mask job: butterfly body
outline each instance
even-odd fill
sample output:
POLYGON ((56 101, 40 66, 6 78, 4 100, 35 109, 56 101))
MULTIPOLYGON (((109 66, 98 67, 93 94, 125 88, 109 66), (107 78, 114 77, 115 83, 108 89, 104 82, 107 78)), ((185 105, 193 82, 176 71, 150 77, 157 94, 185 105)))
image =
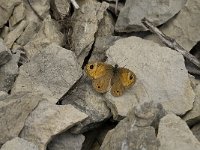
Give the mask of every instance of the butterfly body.
POLYGON ((130 87, 135 83, 136 77, 134 73, 130 70, 126 68, 121 68, 116 65, 113 67, 112 65, 101 62, 92 62, 86 65, 86 73, 92 80, 92 84, 95 90, 100 93, 104 93, 108 91, 111 86, 111 94, 114 96, 121 96, 123 93, 125 89, 130 87))

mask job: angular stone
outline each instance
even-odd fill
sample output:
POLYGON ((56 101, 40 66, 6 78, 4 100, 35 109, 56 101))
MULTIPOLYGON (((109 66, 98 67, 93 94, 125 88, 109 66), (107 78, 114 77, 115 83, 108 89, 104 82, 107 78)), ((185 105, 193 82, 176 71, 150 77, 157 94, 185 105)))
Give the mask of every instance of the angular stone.
POLYGON ((3 97, 0 101, 0 116, 1 120, 0 129, 1 134, 0 135, 0 145, 13 138, 18 136, 18 135, 22 129, 25 123, 25 121, 29 114, 37 105, 39 101, 40 99, 41 101, 41 95, 36 95, 36 94, 21 92, 23 93, 18 93, 14 95, 6 96, 8 97, 3 97))
POLYGON ((1 150, 39 150, 37 146, 36 145, 21 138, 17 137, 11 140, 6 142, 1 148, 1 150))
POLYGON ((164 0, 166 1, 160 0, 147 0, 149 1, 143 0, 137 0, 131 1, 133 0, 127 0, 119 15, 115 26, 115 30, 118 32, 126 32, 139 31, 143 31, 147 29, 142 25, 141 20, 145 17, 149 19, 156 25, 160 25, 164 23, 170 19, 181 10, 181 8, 185 5, 186 1, 187 0, 175 0, 177 1, 171 0, 164 0))
MULTIPOLYGON (((199 28, 200 20, 200 13, 199 9, 200 5, 200 1, 198 0, 187 0, 187 2, 186 4, 176 17, 175 17, 170 20, 160 28, 160 30, 170 37, 175 39, 178 43, 188 51, 189 51, 195 46, 198 41, 200 41, 200 32, 199 28)), ((146 39, 150 39, 162 45, 160 41, 154 36, 156 35, 153 35, 146 37, 146 39)))
POLYGON ((52 138, 54 136, 70 128, 76 124, 77 124, 87 118, 87 115, 79 111, 72 106, 70 105, 57 105, 53 104, 46 100, 39 103, 38 107, 30 114, 26 120, 25 125, 20 135, 20 137, 21 137, 38 145, 40 150, 45 150, 47 145, 52 138))
POLYGON ((21 45, 23 46, 26 45, 30 40, 31 42, 31 40, 34 36, 39 30, 39 26, 40 27, 38 23, 34 22, 29 22, 29 23, 22 34, 21 35, 17 40, 16 42, 21 45))
POLYGON ((29 0, 30 4, 30 5, 29 4, 27 0, 22 1, 24 2, 26 10, 25 11, 26 17, 25 17, 27 21, 37 22, 44 21, 42 20, 48 17, 50 12, 49 13, 50 5, 50 1, 48 0, 29 0), (37 12, 40 17, 41 15, 41 19, 39 18, 38 17, 32 9, 31 7, 29 6, 31 5, 36 12, 37 12))
POLYGON ((193 79, 198 81, 195 82, 199 81, 198 82, 198 85, 194 86, 196 87, 193 87, 195 93, 195 97, 192 110, 191 110, 188 112, 187 112, 186 116, 185 114, 183 118, 188 124, 189 125, 191 126, 199 122, 200 120, 200 112, 199 107, 200 109, 200 81, 197 79, 193 79))
POLYGON ((13 44, 22 33, 26 27, 27 26, 27 22, 26 21, 22 21, 19 25, 16 26, 13 30, 8 33, 4 40, 4 41, 8 48, 11 48, 13 44))
MULTIPOLYGON (((112 130, 110 130, 106 136, 100 149, 102 150, 106 150, 131 149, 139 149, 158 150, 159 144, 159 142, 156 137, 155 133, 155 129, 147 123, 144 127, 141 123, 142 120, 142 123, 145 119, 148 123, 149 121, 146 120, 151 120, 152 123, 154 120, 154 118, 150 116, 149 114, 147 118, 138 118, 135 114, 135 112, 137 112, 137 116, 139 114, 146 114, 147 111, 143 108, 140 113, 136 111, 138 110, 132 109, 129 114, 128 117, 118 123, 118 125, 112 130)), ((156 113, 152 116, 157 116, 159 113, 159 111, 153 111, 156 113)))
POLYGON ((195 95, 190 84, 190 81, 188 77, 188 73, 185 67, 183 56, 179 53, 166 47, 162 47, 157 44, 153 42, 136 37, 130 37, 116 41, 114 45, 109 48, 107 52, 108 60, 112 65, 117 64, 121 67, 125 67, 133 71, 136 75, 136 84, 131 88, 125 91, 123 96, 119 97, 113 97, 109 91, 106 95, 107 101, 107 105, 109 105, 114 115, 114 117, 125 116, 129 110, 139 102, 148 101, 153 101, 161 103, 167 112, 173 112, 177 114, 182 115, 191 109, 192 109, 195 95))
POLYGON ((74 150, 72 149, 77 150, 81 150, 83 142, 84 142, 85 138, 84 136, 80 134, 76 135, 77 134, 72 134, 69 132, 66 132, 62 133, 54 137, 52 141, 48 144, 47 149, 50 150, 74 150))
POLYGON ((199 142, 192 133, 188 126, 187 125, 182 119, 177 116, 173 114, 169 114, 162 118, 159 125, 158 134, 157 138, 159 139, 160 143, 160 145, 159 150, 200 150, 200 144, 199 142))
POLYGON ((33 57, 35 54, 41 51, 41 49, 43 49, 52 43, 55 43, 61 46, 63 45, 64 40, 64 36, 60 31, 60 25, 56 22, 51 19, 52 18, 48 18, 43 21, 43 22, 38 33, 24 46, 24 48, 26 51, 29 58, 33 57))
POLYGON ((89 117, 80 124, 76 126, 71 129, 71 132, 76 133, 82 133, 92 129, 99 125, 103 121, 109 118, 110 118, 111 114, 109 109, 106 105, 104 101, 105 99, 103 96, 95 92, 91 86, 85 78, 83 78, 76 84, 74 89, 69 91, 62 101, 62 104, 71 104, 82 112, 86 113, 89 117))
POLYGON ((8 97, 8 93, 4 91, 0 91, 0 101, 6 97, 7 95, 8 97))
POLYGON ((108 6, 109 5, 105 2, 101 3, 96 1, 84 1, 84 4, 76 11, 72 17, 72 21, 74 22, 73 27, 72 42, 73 40, 72 46, 74 50, 76 55, 78 56, 84 51, 88 52, 91 49, 87 47, 92 44, 94 41, 94 35, 97 31, 98 27, 98 23, 100 22, 103 17, 104 13, 108 6))
POLYGON ((50 102, 56 103, 71 87, 80 77, 82 73, 81 66, 78 65, 77 60, 75 54, 71 51, 63 48, 55 44, 50 45, 44 49, 40 50, 40 53, 39 53, 32 58, 29 63, 27 63, 20 67, 20 70, 19 75, 16 80, 13 88, 11 92, 14 93, 21 91, 30 91, 34 93, 39 92, 43 94, 43 97, 47 98, 50 102))
POLYGON ((0 15, 1 13, 0 22, 0 28, 2 28, 5 23, 6 25, 6 23, 9 19, 13 11, 14 7, 20 4, 21 2, 21 0, 10 0, 6 1, 4 0, 0 0, 0 7, 1 5, 0 10, 0 15))
POLYGON ((11 89, 19 72, 18 65, 18 63, 20 58, 20 54, 19 52, 17 53, 12 55, 12 57, 10 61, 1 67, 0 68, 0 91, 2 91, 9 92, 11 89))
POLYGON ((9 25, 12 27, 18 23, 22 20, 24 19, 25 15, 25 7, 23 1, 22 3, 15 7, 14 12, 13 10, 13 14, 10 18, 9 21, 9 25))
POLYGON ((10 50, 4 45, 6 44, 4 44, 2 39, 0 39, 0 66, 4 65, 5 64, 9 61, 11 60, 12 56, 10 50))
POLYGON ((53 14, 53 15, 56 19, 57 20, 61 19, 62 20, 69 14, 70 10, 70 4, 69 0, 52 0, 51 3, 51 7, 53 14))
POLYGON ((9 27, 5 26, 4 26, 2 30, 1 29, 0 38, 4 39, 7 35, 9 32, 9 27))

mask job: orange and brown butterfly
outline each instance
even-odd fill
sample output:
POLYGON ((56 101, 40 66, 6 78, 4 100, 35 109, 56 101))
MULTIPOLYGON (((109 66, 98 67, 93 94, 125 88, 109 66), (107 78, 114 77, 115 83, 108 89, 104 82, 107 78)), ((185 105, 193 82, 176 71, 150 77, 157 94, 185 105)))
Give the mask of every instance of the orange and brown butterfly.
POLYGON ((92 81, 92 85, 95 90, 100 93, 104 93, 108 91, 110 86, 111 86, 111 94, 116 97, 119 96, 121 96, 124 92, 125 89, 129 88, 135 83, 136 79, 136 77, 134 73, 130 70, 126 68, 122 68, 117 66, 119 65, 115 65, 114 68, 112 65, 101 62, 91 62, 87 64, 85 68, 86 73, 92 81))

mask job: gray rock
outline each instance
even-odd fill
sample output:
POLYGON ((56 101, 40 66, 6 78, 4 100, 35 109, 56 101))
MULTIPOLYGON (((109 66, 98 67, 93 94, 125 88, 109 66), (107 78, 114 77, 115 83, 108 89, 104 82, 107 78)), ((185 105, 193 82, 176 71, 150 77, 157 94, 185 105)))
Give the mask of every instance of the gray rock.
POLYGON ((127 0, 119 15, 115 26, 115 30, 118 32, 126 32, 139 31, 143 31, 147 29, 142 25, 141 20, 145 17, 149 19, 156 25, 160 25, 164 23, 170 19, 181 10, 181 8, 185 5, 186 1, 187 0, 176 0, 178 1, 170 0, 164 0, 166 1, 160 0, 147 0, 149 1, 143 0, 137 0, 131 1, 133 0, 127 0))
POLYGON ((188 126, 187 125, 182 119, 177 116, 173 114, 169 114, 167 115, 161 119, 159 126, 158 133, 157 137, 160 142, 160 145, 159 150, 200 150, 200 144, 199 142, 192 133, 188 126))
POLYGON ((5 26, 2 28, 2 30, 0 34, 0 38, 4 39, 7 35, 9 32, 9 27, 5 26))
POLYGON ((110 118, 111 114, 109 109, 106 105, 104 101, 105 99, 102 95, 95 92, 91 86, 91 84, 88 84, 87 80, 84 78, 83 78, 76 84, 74 89, 69 91, 65 97, 63 99, 62 104, 70 104, 72 105, 81 111, 87 114, 89 117, 84 121, 82 123, 71 129, 71 132, 76 133, 82 133, 97 126, 103 121, 109 118, 110 118))
POLYGON ((31 42, 31 40, 39 30, 39 26, 40 27, 38 23, 34 22, 29 22, 29 23, 22 34, 21 35, 17 40, 16 42, 21 45, 23 46, 27 44, 30 40, 31 42))
POLYGON ((69 0, 51 0, 51 7, 53 14, 53 15, 56 20, 61 20, 59 19, 63 20, 65 16, 67 16, 69 14, 70 10, 70 4, 69 0))
POLYGON ((200 83, 199 85, 200 81, 197 79, 193 79, 198 81, 195 82, 198 82, 198 85, 192 85, 196 87, 193 87, 195 93, 195 97, 192 110, 191 109, 188 113, 187 111, 187 114, 183 116, 183 118, 190 126, 195 124, 200 121, 200 109, 199 111, 200 105, 200 83))
POLYGON ((37 105, 39 101, 40 99, 41 101, 41 95, 31 94, 33 93, 28 93, 22 92, 24 93, 18 93, 14 95, 6 96, 8 97, 3 97, 0 101, 0 114, 1 122, 0 133, 1 131, 0 138, 0 145, 13 138, 18 136, 24 125, 25 121, 29 114, 37 105))
POLYGON ((188 77, 188 73, 185 67, 184 60, 181 54, 177 52, 166 47, 162 47, 157 44, 153 42, 136 37, 131 37, 117 40, 114 45, 109 48, 107 52, 108 59, 108 63, 114 64, 117 63, 120 67, 124 67, 128 68, 133 71, 136 75, 136 84, 131 88, 125 91, 123 96, 119 97, 113 97, 109 91, 106 95, 107 103, 110 107, 112 112, 116 118, 120 116, 126 116, 127 112, 134 106, 136 106, 138 102, 149 101, 153 101, 161 103, 167 112, 173 112, 177 114, 182 115, 188 111, 192 109, 195 95, 190 84, 190 81, 188 77))
POLYGON ((17 78, 13 88, 11 92, 14 93, 21 91, 29 91, 34 92, 32 93, 38 92, 42 93, 45 98, 54 103, 56 103, 71 87, 80 77, 82 73, 81 66, 78 65, 76 57, 74 53, 73 52, 56 45, 57 44, 52 44, 50 45, 44 49, 40 50, 40 53, 39 53, 32 58, 29 63, 27 63, 20 67, 19 75, 17 78))
POLYGON ((6 23, 9 19, 13 11, 15 6, 19 5, 21 2, 21 0, 11 0, 7 1, 1 0, 0 3, 0 7, 1 5, 0 10, 0 15, 1 13, 0 22, 0 28, 2 28, 5 23, 6 25, 6 23))
POLYGON ((0 66, 4 65, 5 64, 9 61, 11 60, 12 56, 10 51, 4 44, 2 39, 0 39, 0 66))
POLYGON ((30 114, 26 120, 25 125, 23 129, 20 134, 20 138, 21 137, 38 145, 40 150, 45 150, 47 145, 52 138, 54 136, 64 131, 65 131, 75 125, 87 118, 87 115, 79 111, 72 106, 70 105, 57 105, 53 104, 46 100, 39 103, 38 107, 30 114))
POLYGON ((0 101, 3 100, 7 95, 8 97, 8 93, 4 91, 0 91, 0 101))
POLYGON ((48 17, 49 16, 50 2, 49 0, 23 0, 26 9, 25 10, 26 17, 25 17, 27 21, 37 22, 41 22, 44 19, 48 17), (39 19, 41 18, 38 18, 38 17, 32 9, 29 4, 28 1, 29 1, 31 5, 38 14, 40 17, 41 15, 42 20, 39 19))
POLYGON ((20 58, 20 54, 19 52, 17 53, 12 55, 12 57, 10 61, 1 67, 0 68, 0 91, 2 91, 9 92, 11 89, 19 72, 18 65, 18 63, 20 58))
POLYGON ((64 41, 64 35, 60 32, 60 28, 59 24, 55 21, 54 21, 50 18, 48 18, 43 21, 39 31, 24 47, 24 48, 26 51, 29 58, 33 57, 35 54, 41 51, 41 49, 43 49, 52 43, 55 43, 61 46, 63 45, 64 41))
POLYGON ((25 7, 23 1, 21 4, 17 5, 14 9, 13 13, 9 20, 9 25, 12 27, 18 23, 22 20, 24 19, 25 15, 25 7))
POLYGON ((81 150, 83 142, 84 142, 85 138, 84 136, 80 134, 78 135, 72 134, 68 132, 65 132, 61 134, 54 137, 54 139, 49 143, 47 147, 48 147, 48 150, 81 150))
POLYGON ((194 135, 198 140, 199 142, 200 140, 200 124, 199 123, 195 125, 194 125, 191 130, 194 135))
POLYGON ((11 140, 6 142, 1 148, 1 150, 39 150, 37 146, 36 145, 21 138, 17 137, 11 140))
MULTIPOLYGON (((145 109, 139 109, 142 111, 138 112, 138 107, 136 111, 136 109, 132 109, 128 115, 128 117, 121 121, 119 123, 113 130, 109 131, 104 140, 102 145, 101 146, 100 150, 105 150, 132 149, 136 149, 141 150, 145 149, 152 150, 158 150, 159 142, 156 138, 155 131, 155 129, 149 124, 152 124, 148 121, 151 120, 152 123, 154 119, 152 116, 154 116, 154 117, 160 113, 159 111, 155 111, 155 109, 146 111, 145 109), (148 117, 145 118, 140 116, 140 118, 139 118, 135 115, 136 113, 141 115, 144 114, 148 114, 148 117), (144 126, 144 124, 141 124, 141 120, 143 123, 145 119, 148 123, 144 126), (149 116, 148 112, 149 113, 151 114, 149 116)), ((156 105, 154 106, 150 104, 152 109, 157 107, 156 105)), ((140 107, 144 107, 148 108, 145 105, 149 105, 147 104, 146 104, 140 107)))
POLYGON ((13 44, 22 33, 26 27, 27 26, 27 22, 26 21, 22 21, 19 25, 16 26, 13 30, 8 33, 4 40, 4 41, 8 48, 11 48, 13 44))
POLYGON ((96 1, 97 0, 93 1, 89 0, 91 1, 84 1, 84 5, 83 3, 80 7, 80 9, 76 10, 73 16, 72 17, 72 21, 74 22, 73 27, 72 42, 73 40, 72 46, 74 50, 76 55, 78 56, 84 51, 88 52, 90 49, 91 48, 87 46, 91 45, 94 41, 96 31, 97 33, 98 25, 102 19, 105 11, 107 9, 108 5, 106 2, 101 3, 96 1))
MULTIPOLYGON (((173 18, 170 20, 160 28, 160 30, 170 37, 175 39, 179 44, 187 50, 189 51, 191 50, 193 46, 195 46, 198 41, 200 41, 200 32, 199 28, 200 20, 200 12, 198 8, 200 7, 200 1, 198 0, 187 0, 187 2, 185 6, 175 18, 173 18)), ((146 39, 149 39, 154 41, 162 45, 160 41, 153 35, 146 37, 146 39)))

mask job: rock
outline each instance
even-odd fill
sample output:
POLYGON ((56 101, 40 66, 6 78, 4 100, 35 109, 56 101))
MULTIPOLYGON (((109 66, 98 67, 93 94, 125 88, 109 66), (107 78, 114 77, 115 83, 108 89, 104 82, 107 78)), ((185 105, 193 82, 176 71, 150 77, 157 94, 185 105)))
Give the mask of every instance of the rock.
POLYGON ((27 26, 27 22, 26 21, 22 21, 19 25, 16 26, 13 30, 8 33, 4 40, 4 41, 8 48, 11 48, 13 44, 22 33, 26 27, 27 26))
MULTIPOLYGON (((190 51, 191 50, 193 46, 195 46, 198 41, 200 41, 200 32, 199 28, 200 20, 200 12, 198 8, 200 7, 200 1, 198 0, 187 0, 187 2, 185 6, 176 17, 175 17, 170 20, 160 28, 160 30, 170 37, 175 39, 176 41, 177 42, 188 51, 190 51)), ((155 36, 151 35, 151 36, 146 37, 146 39, 150 39, 156 42, 161 43, 161 42, 157 40, 157 37, 155 40, 155 36)))
POLYGON ((6 142, 1 148, 1 150, 38 150, 38 147, 34 144, 23 139, 18 137, 15 138, 11 140, 6 142))
POLYGON ((78 135, 72 134, 68 132, 65 132, 61 134, 54 137, 54 139, 49 143, 47 147, 48 147, 48 150, 74 150, 72 149, 77 150, 81 150, 82 146, 83 141, 84 143, 85 138, 84 136, 80 134, 78 135))
POLYGON ((159 150, 199 150, 200 148, 200 144, 199 142, 192 133, 186 123, 177 116, 173 114, 169 114, 162 118, 159 125, 158 134, 158 136, 157 137, 160 142, 160 145, 159 150))
POLYGON ((2 28, 2 30, 0 34, 0 38, 4 39, 7 35, 9 32, 9 27, 5 26, 2 28))
POLYGON ((27 63, 20 67, 19 76, 18 76, 11 92, 14 93, 21 91, 30 91, 34 93, 39 92, 43 94, 43 97, 47 98, 50 102, 56 103, 71 87, 80 77, 82 73, 81 66, 78 65, 77 60, 75 54, 71 51, 63 48, 55 44, 52 44, 45 48, 46 49, 41 49, 39 53, 32 58, 29 63, 27 63))
POLYGON ((20 137, 21 137, 38 145, 40 150, 45 150, 48 143, 52 138, 54 136, 70 128, 76 124, 77 124, 87 118, 87 115, 79 111, 72 106, 70 105, 57 105, 53 104, 46 100, 47 101, 41 101, 36 109, 30 114, 26 120, 25 125, 21 133, 20 132, 20 137))
POLYGON ((1 5, 0 10, 0 15, 1 13, 0 22, 0 28, 2 28, 5 23, 6 25, 6 23, 9 19, 12 14, 13 11, 15 6, 19 5, 21 2, 21 0, 11 0, 7 1, 1 0, 0 3, 0 7, 1 5))
POLYGON ((125 91, 123 96, 119 97, 113 97, 108 91, 106 95, 107 100, 106 102, 109 106, 115 118, 122 116, 126 116, 127 112, 134 106, 136 106, 138 102, 148 101, 152 101, 161 103, 166 111, 181 115, 192 109, 195 95, 190 84, 187 71, 185 67, 184 60, 181 54, 177 52, 166 47, 162 47, 157 44, 153 42, 136 37, 131 37, 117 40, 114 45, 109 48, 107 52, 108 59, 108 63, 117 64, 121 67, 125 67, 133 71, 136 75, 136 84, 131 88, 125 91))
MULTIPOLYGON (((150 124, 152 124, 148 121, 151 120, 151 122, 154 122, 154 118, 151 116, 158 116, 159 112, 160 111, 155 111, 155 109, 151 110, 150 108, 147 112, 145 109, 139 109, 142 110, 138 113, 139 110, 133 109, 132 109, 128 115, 128 117, 118 123, 118 125, 112 130, 110 130, 106 136, 100 149, 103 150, 108 150, 113 149, 111 150, 126 149, 139 149, 158 150, 159 145, 159 141, 156 139, 155 130, 150 124), (149 117, 145 118, 139 118, 135 115, 136 113, 141 115, 141 114, 145 114, 149 117), (141 124, 141 120, 143 123, 145 119, 148 123, 144 127, 143 125, 145 124, 141 124), (146 114, 150 113, 150 115, 146 114)), ((149 104, 146 104, 140 107, 144 107, 143 108, 147 106, 149 104)), ((154 106, 150 104, 151 108, 155 108, 154 106)))
POLYGON ((8 93, 4 91, 0 91, 0 101, 6 97, 7 95, 8 97, 8 93))
POLYGON ((43 21, 43 22, 38 33, 24 46, 24 48, 27 52, 28 57, 30 58, 34 56, 37 53, 41 51, 41 49, 43 49, 52 43, 55 43, 61 46, 63 45, 64 41, 64 36, 60 31, 60 27, 58 23, 49 18, 48 18, 43 21))
POLYGON ((13 14, 10 18, 9 21, 9 25, 12 27, 18 23, 22 20, 24 19, 25 15, 25 7, 23 1, 22 3, 15 7, 14 12, 13 10, 13 14))
POLYGON ((0 138, 0 145, 13 138, 18 136, 24 125, 25 121, 29 114, 37 105, 39 101, 40 99, 41 101, 41 95, 36 95, 36 94, 21 92, 23 93, 18 93, 14 95, 6 96, 8 97, 3 97, 0 101, 0 114, 1 122, 0 133, 1 131, 0 138))
POLYGON ((17 53, 12 55, 12 57, 10 61, 1 67, 0 68, 0 91, 2 91, 9 92, 11 89, 19 72, 18 65, 18 64, 20 57, 20 52, 17 53))
POLYGON ((92 85, 89 85, 87 80, 84 79, 86 78, 81 78, 77 84, 76 84, 74 89, 69 91, 62 101, 62 104, 71 104, 82 112, 86 113, 89 117, 84 121, 80 124, 75 127, 74 126, 71 130, 71 132, 78 134, 76 133, 82 133, 92 129, 99 125, 103 121, 109 118, 110 118, 111 114, 109 109, 106 105, 104 101, 105 98, 101 95, 95 92, 91 86, 92 85))
POLYGON ((199 123, 195 125, 194 125, 191 130, 194 135, 198 140, 199 142, 200 140, 200 132, 199 134, 200 128, 200 124, 199 123))
POLYGON ((31 40, 39 30, 39 26, 40 27, 38 23, 34 22, 29 22, 29 23, 22 34, 21 35, 17 40, 16 42, 21 45, 23 46, 27 44, 30 40, 31 42, 31 40))
POLYGON ((0 66, 4 65, 5 64, 9 61, 11 60, 12 56, 10 51, 4 44, 2 39, 0 39, 0 66))
POLYGON ((22 1, 24 2, 26 10, 25 9, 26 19, 27 21, 36 22, 40 22, 42 21, 49 16, 50 2, 49 0, 26 0, 22 1), (38 17, 35 13, 30 6, 30 4, 33 8, 38 14, 41 18, 38 18, 38 17))
POLYGON ((131 1, 133 0, 127 0, 124 7, 122 8, 120 12, 115 26, 115 30, 118 32, 126 32, 139 31, 143 31, 147 29, 142 25, 141 20, 145 17, 149 19, 157 26, 162 24, 166 22, 170 19, 181 10, 181 8, 185 5, 186 1, 187 0, 177 0, 179 1, 168 0, 162 1, 164 0, 149 0, 148 2, 145 0, 137 0, 131 1))
POLYGON ((63 20, 70 12, 70 4, 69 0, 51 0, 51 7, 53 14, 54 18, 56 18, 56 20, 63 20))
POLYGON ((72 41, 74 41, 74 43, 72 43, 73 50, 74 50, 76 55, 78 56, 84 51, 88 53, 91 47, 87 47, 90 46, 94 41, 96 31, 97 33, 98 26, 104 15, 105 10, 107 9, 108 5, 106 2, 101 3, 96 1, 84 1, 84 2, 80 7, 80 9, 76 10, 73 15, 72 17, 72 21, 74 22, 73 26, 72 41))
MULTIPOLYGON (((200 84, 199 84, 197 85, 195 85, 197 86, 193 88, 195 93, 195 97, 192 110, 188 111, 190 112, 187 112, 186 116, 185 114, 183 118, 188 124, 189 125, 191 126, 199 122, 200 120, 200 110, 199 112, 200 104, 200 84)), ((197 78, 196 81, 197 79, 196 83, 198 81, 200 83, 200 82, 197 78)))

